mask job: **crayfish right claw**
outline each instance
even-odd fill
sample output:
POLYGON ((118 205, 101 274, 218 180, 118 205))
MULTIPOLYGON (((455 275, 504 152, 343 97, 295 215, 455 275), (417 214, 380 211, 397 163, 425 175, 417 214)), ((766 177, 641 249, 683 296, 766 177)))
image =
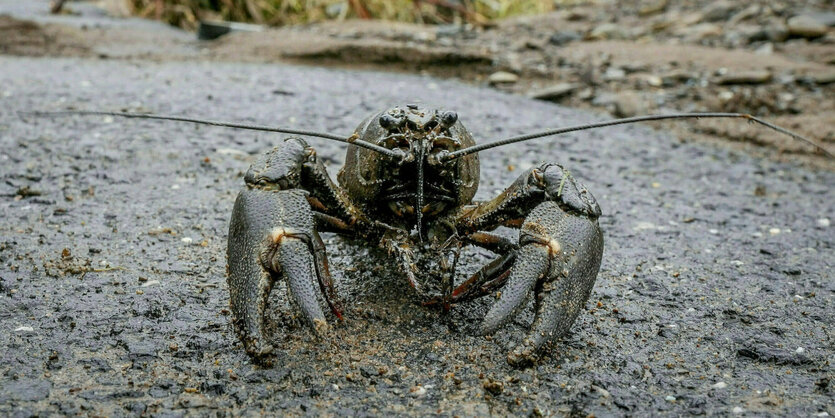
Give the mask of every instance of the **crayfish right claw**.
POLYGON ((481 328, 483 335, 492 333, 509 321, 523 308, 528 297, 533 293, 535 304, 534 320, 525 338, 507 357, 508 362, 515 366, 523 366, 534 362, 541 348, 548 342, 565 334, 580 312, 589 297, 601 264, 603 249, 603 237, 595 218, 562 210, 556 202, 546 201, 537 206, 526 218, 520 234, 520 248, 516 259, 510 270, 510 277, 501 292, 501 296, 486 315, 481 328))

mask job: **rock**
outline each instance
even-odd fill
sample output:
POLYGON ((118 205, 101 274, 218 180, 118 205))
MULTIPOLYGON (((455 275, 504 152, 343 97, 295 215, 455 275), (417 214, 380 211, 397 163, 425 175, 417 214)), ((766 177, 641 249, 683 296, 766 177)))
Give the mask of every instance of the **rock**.
POLYGON ((588 40, 599 40, 622 39, 628 39, 629 37, 628 33, 625 28, 613 23, 604 23, 592 29, 585 37, 588 40))
POLYGON ((504 71, 498 71, 490 75, 488 81, 491 85, 502 84, 509 84, 517 82, 520 77, 516 74, 504 71))
POLYGON ((581 10, 571 10, 566 16, 566 20, 571 21, 584 21, 589 19, 589 14, 587 11, 581 10))
POLYGON ((820 11, 810 15, 810 16, 817 21, 822 24, 831 27, 835 27, 835 11, 831 11, 827 12, 820 11))
POLYGON ((722 35, 722 27, 713 23, 702 23, 696 25, 684 27, 676 31, 676 35, 682 36, 688 39, 699 40, 722 35))
POLYGON ((654 75, 647 75, 643 77, 647 84, 653 87, 659 87, 663 85, 663 81, 661 77, 654 75))
POLYGON ((604 398, 608 398, 611 396, 609 391, 601 387, 595 385, 591 385, 591 389, 596 391, 604 398))
POLYGON ((710 4, 703 12, 703 20, 709 22, 728 21, 737 6, 737 4, 725 1, 718 1, 710 4))
POLYGON ((539 100, 557 100, 569 95, 582 86, 580 84, 572 83, 560 83, 558 84, 535 91, 530 97, 539 100))
POLYGON ((774 50, 774 48, 773 43, 769 42, 766 42, 755 50, 755 54, 762 55, 769 55, 773 54, 774 50))
POLYGON ((668 73, 662 75, 661 78, 663 85, 668 87, 676 85, 696 78, 696 76, 684 70, 675 70, 668 73))
POLYGON ((806 38, 817 38, 825 35, 828 31, 828 27, 810 16, 804 15, 799 15, 788 19, 787 24, 788 30, 790 35, 806 38))
POLYGON ((817 220, 817 226, 820 228, 828 228, 830 225, 830 220, 827 218, 821 218, 817 220))
POLYGON ((781 22, 774 22, 766 26, 763 26, 761 30, 750 34, 748 38, 749 42, 765 41, 778 42, 782 42, 786 40, 790 34, 787 26, 781 22))
POLYGON ((761 84, 766 83, 772 80, 772 75, 770 71, 766 70, 752 70, 750 71, 744 71, 733 73, 728 73, 721 76, 716 80, 717 84, 723 85, 746 84, 761 84))
POLYGON ((823 85, 835 83, 835 70, 826 71, 812 74, 811 73, 810 77, 813 82, 820 85, 823 85))
POLYGON ((603 75, 603 79, 607 81, 618 81, 622 80, 626 78, 626 71, 621 68, 613 67, 609 67, 603 75))
POLYGON ((566 30, 568 31, 561 31, 557 32, 550 36, 549 43, 559 46, 575 41, 582 39, 582 34, 576 31, 566 30))
POLYGON ((723 381, 720 381, 711 386, 712 388, 717 389, 723 389, 727 387, 727 383, 723 381))
POLYGON ((613 113, 618 117, 629 117, 647 113, 646 106, 638 93, 628 91, 626 92, 622 92, 617 95, 614 102, 614 109, 613 113))
POLYGON ((655 14, 662 12, 666 8, 668 4, 668 0, 656 0, 647 2, 640 7, 638 13, 641 16, 647 16, 655 14))
POLYGON ((577 97, 582 100, 586 101, 591 100, 595 97, 594 90, 593 88, 589 87, 584 89, 577 93, 577 97))
POLYGON ((748 7, 739 12, 736 13, 728 19, 727 23, 729 26, 733 26, 740 22, 751 18, 756 16, 760 14, 762 10, 760 6, 755 4, 748 7))
POLYGON ((416 397, 421 397, 425 395, 426 395, 427 391, 425 387, 423 386, 418 385, 409 389, 411 396, 416 397))

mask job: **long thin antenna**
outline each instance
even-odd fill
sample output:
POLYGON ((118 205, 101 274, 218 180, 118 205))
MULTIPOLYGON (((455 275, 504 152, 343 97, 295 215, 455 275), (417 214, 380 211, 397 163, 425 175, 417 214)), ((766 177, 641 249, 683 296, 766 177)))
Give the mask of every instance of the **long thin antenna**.
POLYGON ((817 142, 793 132, 750 115, 737 113, 676 113, 642 116, 611 120, 602 122, 548 130, 536 133, 522 135, 466 148, 452 152, 440 158, 443 162, 453 160, 471 154, 497 147, 543 137, 571 132, 623 124, 670 119, 703 118, 741 118, 767 127, 771 129, 807 143, 822 151, 830 157, 835 158, 835 154, 817 142))
POLYGON ((165 120, 176 121, 215 126, 259 131, 285 133, 296 135, 321 138, 360 146, 394 158, 403 158, 402 153, 395 151, 358 139, 354 136, 346 137, 333 134, 302 130, 227 122, 169 115, 138 113, 95 111, 80 111, 70 110, 68 111, 45 111, 19 112, 19 115, 46 116, 96 115, 142 119, 165 120))
POLYGON ((418 155, 417 178, 416 205, 415 209, 418 237, 419 241, 423 242, 423 229, 422 231, 423 214, 422 210, 424 205, 424 165, 425 149, 422 137, 418 142, 418 155))

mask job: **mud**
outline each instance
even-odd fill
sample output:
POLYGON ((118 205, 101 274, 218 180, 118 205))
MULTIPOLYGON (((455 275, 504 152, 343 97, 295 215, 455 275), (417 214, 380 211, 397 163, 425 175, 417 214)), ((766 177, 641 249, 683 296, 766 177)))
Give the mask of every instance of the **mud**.
MULTIPOLYGON (((15 112, 36 109, 94 108, 171 113, 349 133, 366 115, 392 104, 417 100, 456 110, 479 141, 606 117, 454 82, 424 77, 259 64, 103 61, 79 59, 0 57, 0 319, 0 414, 21 416, 59 414, 176 416, 284 413, 293 415, 346 414, 536 415, 833 414, 833 272, 832 192, 835 176, 831 170, 812 170, 704 145, 681 143, 642 126, 613 128, 483 152, 480 200, 496 195, 525 169, 543 160, 563 163, 594 192, 604 211, 605 257, 592 297, 568 336, 551 346, 536 367, 514 370, 504 359, 530 319, 529 311, 491 339, 473 335, 491 301, 456 306, 450 315, 418 305, 392 263, 365 243, 326 236, 332 270, 349 308, 344 322, 335 324, 330 337, 317 341, 297 320, 282 285, 274 289, 272 329, 278 356, 272 368, 251 365, 230 327, 225 271, 227 221, 244 172, 256 154, 278 142, 279 136, 169 123, 101 118, 20 119, 15 112)), ((333 176, 343 160, 343 147, 312 139, 333 176)), ((490 253, 471 249, 462 260, 464 275, 490 259, 490 253)))

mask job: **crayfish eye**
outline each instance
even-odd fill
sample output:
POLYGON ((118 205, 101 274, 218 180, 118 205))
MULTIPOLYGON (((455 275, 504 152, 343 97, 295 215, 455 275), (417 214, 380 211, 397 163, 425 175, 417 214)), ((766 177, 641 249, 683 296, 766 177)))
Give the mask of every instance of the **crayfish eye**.
POLYGON ((379 119, 380 126, 387 130, 391 130, 402 126, 404 122, 402 118, 398 118, 393 116, 389 114, 383 114, 379 119))
POLYGON ((453 125, 457 122, 458 116, 456 112, 450 111, 446 111, 440 117, 442 125, 447 128, 453 125))

